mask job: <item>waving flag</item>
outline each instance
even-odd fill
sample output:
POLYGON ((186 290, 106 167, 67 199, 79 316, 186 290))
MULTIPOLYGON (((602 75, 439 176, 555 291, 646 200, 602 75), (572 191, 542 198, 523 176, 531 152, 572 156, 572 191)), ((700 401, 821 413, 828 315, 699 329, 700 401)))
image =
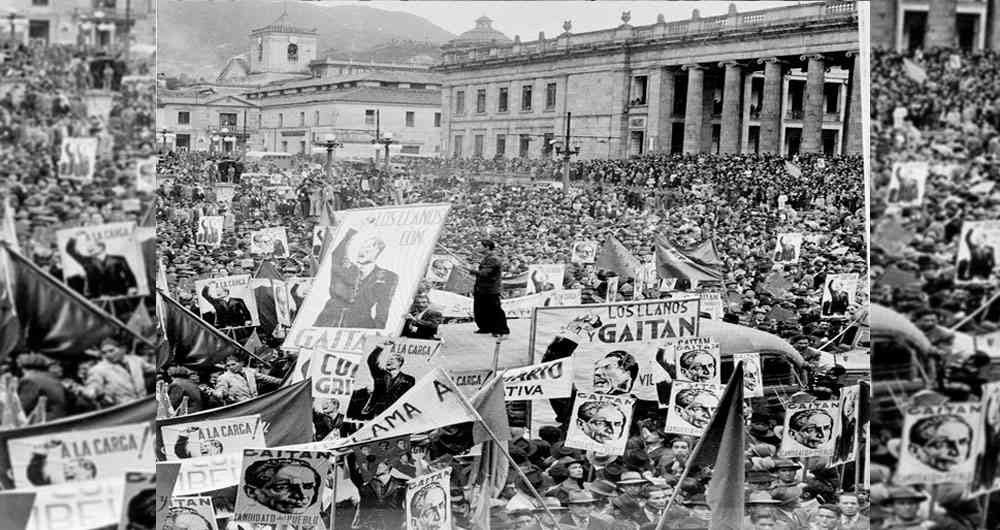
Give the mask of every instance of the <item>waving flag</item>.
POLYGON ((596 261, 596 266, 600 269, 605 269, 615 272, 620 276, 624 278, 639 278, 642 267, 641 263, 617 238, 612 235, 607 238, 597 252, 596 261))
POLYGON ((253 354, 162 292, 160 292, 161 305, 165 314, 161 316, 165 322, 165 334, 169 352, 167 359, 188 367, 207 367, 221 362, 230 354, 242 355, 247 354, 253 356, 253 354))
POLYGON ((655 240, 656 246, 656 264, 658 275, 662 278, 688 279, 693 284, 703 282, 722 281, 723 275, 718 268, 705 265, 697 262, 674 247, 661 236, 657 236, 655 240))

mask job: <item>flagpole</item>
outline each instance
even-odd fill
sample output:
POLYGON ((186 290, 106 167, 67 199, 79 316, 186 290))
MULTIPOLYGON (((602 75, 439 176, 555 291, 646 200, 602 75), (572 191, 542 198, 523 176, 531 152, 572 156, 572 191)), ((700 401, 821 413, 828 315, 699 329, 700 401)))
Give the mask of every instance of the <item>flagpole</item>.
POLYGON ((226 335, 216 328, 210 325, 181 304, 174 300, 160 289, 156 289, 161 298, 180 310, 188 316, 203 323, 205 328, 209 330, 209 332, 234 344, 239 348, 258 361, 263 363, 264 361, 241 345, 230 337, 226 335))
POLYGON ((335 530, 335 514, 337 499, 337 494, 339 478, 339 466, 340 458, 339 454, 334 454, 333 461, 334 470, 333 477, 332 494, 328 527, 328 530, 335 530))
MULTIPOLYGON (((506 448, 465 395, 461 391, 457 391, 458 396, 465 408, 473 415, 493 441, 496 442, 497 447, 503 454, 515 470, 535 498, 538 499, 547 515, 551 518, 553 524, 558 524, 558 520, 545 503, 543 498, 532 484, 518 464, 514 460, 506 448)), ((443 375, 452 388, 457 388, 455 384, 447 373, 442 371, 443 375)), ((494 384, 492 378, 486 385, 494 384)), ((499 377, 495 373, 494 378, 499 377)))

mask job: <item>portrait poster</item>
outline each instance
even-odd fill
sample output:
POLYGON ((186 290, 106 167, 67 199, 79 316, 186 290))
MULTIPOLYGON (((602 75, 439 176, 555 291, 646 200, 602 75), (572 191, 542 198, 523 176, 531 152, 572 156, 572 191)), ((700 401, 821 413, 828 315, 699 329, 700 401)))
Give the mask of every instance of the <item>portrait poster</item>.
POLYGON ((354 454, 357 472, 361 475, 362 483, 367 483, 374 477, 380 474, 387 474, 395 471, 411 477, 415 474, 415 465, 410 453, 410 437, 406 436, 396 437, 365 444, 356 445, 351 449, 354 454))
MULTIPOLYGON (((250 283, 250 288, 254 292, 257 299, 258 312, 264 307, 265 315, 269 311, 270 305, 273 304, 276 323, 283 326, 291 326, 291 309, 288 288, 285 281, 271 278, 251 278, 250 283)), ((265 322, 269 318, 265 316, 265 322)))
POLYGON ((113 528, 120 522, 122 515, 125 481, 123 474, 115 477, 74 483, 64 483, 35 489, 36 494, 33 509, 24 530, 76 530, 109 527, 113 528))
POLYGON ((289 525, 318 527, 324 525, 321 514, 322 494, 327 477, 330 471, 330 454, 325 452, 263 449, 245 449, 233 518, 237 522, 274 525, 285 524, 289 525))
POLYGON ((290 299, 290 314, 293 320, 311 288, 314 278, 310 277, 293 277, 284 279, 290 299))
POLYGON ((857 297, 859 278, 857 273, 848 273, 844 274, 828 274, 824 280, 821 305, 821 317, 825 319, 846 319, 857 297))
POLYGON ((211 496, 183 496, 181 497, 173 497, 170 501, 170 506, 164 516, 163 527, 178 530, 219 530, 216 521, 217 517, 211 496))
POLYGON ((364 355, 364 337, 371 335, 395 336, 399 334, 419 283, 424 277, 427 265, 450 208, 450 204, 416 204, 412 205, 347 210, 341 212, 329 246, 321 260, 318 274, 296 317, 283 345, 284 349, 296 351, 300 348, 326 348, 364 355))
POLYGON ((107 478, 121 478, 126 471, 152 468, 153 456, 153 432, 149 423, 133 423, 118 426, 53 432, 32 436, 8 439, 6 443, 16 488, 26 488, 107 478))
POLYGON ((505 391, 506 401, 517 401, 567 398, 571 397, 573 386, 573 358, 569 357, 548 362, 505 370, 502 375, 505 391))
POLYGON ((150 193, 155 192, 157 187, 156 176, 156 170, 158 158, 155 156, 137 160, 136 165, 136 191, 150 193))
POLYGON ((708 337, 695 337, 675 340, 674 349, 675 353, 674 362, 676 369, 675 381, 681 381, 720 385, 721 381, 721 351, 720 344, 708 337))
POLYGON ((610 276, 606 281, 606 302, 614 302, 618 300, 619 282, 619 277, 615 276, 610 276))
POLYGON ((454 257, 444 254, 432 254, 425 278, 428 281, 436 283, 443 283, 447 282, 455 265, 454 257))
POLYGON ((669 400, 667 404, 667 414, 664 432, 692 436, 702 436, 718 406, 724 389, 722 385, 675 381, 671 385, 671 390, 669 400))
POLYGON ((235 196, 236 188, 234 185, 224 184, 216 184, 214 189, 215 191, 217 201, 229 205, 232 203, 235 196))
POLYGON ((577 391, 631 396, 641 400, 658 401, 657 384, 670 379, 657 359, 658 355, 662 357, 666 342, 678 339, 698 337, 699 331, 699 297, 692 296, 686 298, 556 307, 540 307, 536 309, 536 316, 529 344, 534 362, 541 363, 547 351, 570 351, 573 362, 573 381, 577 391))
POLYGON ((748 353, 732 353, 733 367, 742 360, 744 369, 744 398, 760 397, 764 397, 764 386, 759 352, 750 352, 748 353))
POLYGON ((959 236, 956 258, 956 283, 964 284, 975 283, 986 283, 995 281, 995 274, 998 258, 997 250, 1000 246, 1000 219, 990 221, 967 221, 963 222, 959 236))
POLYGON ((722 293, 717 291, 702 291, 699 293, 701 300, 701 306, 700 311, 703 316, 713 320, 722 320, 724 316, 724 303, 722 297, 722 293))
POLYGON ((361 365, 362 356, 357 354, 319 350, 314 350, 311 355, 313 361, 311 365, 312 394, 314 400, 323 399, 333 399, 339 403, 339 413, 346 413, 352 395, 355 389, 355 383, 357 372, 361 365))
POLYGON ((980 427, 982 431, 982 453, 977 457, 976 474, 971 490, 975 494, 983 494, 993 492, 1000 488, 1000 381, 991 381, 982 385, 982 395, 980 402, 983 407, 982 420, 980 427))
POLYGON ((597 241, 575 241, 572 246, 571 251, 571 262, 575 263, 588 264, 595 263, 598 246, 597 241))
POLYGON ((778 457, 814 457, 833 456, 836 436, 839 431, 840 405, 839 401, 814 401, 807 403, 798 403, 790 402, 786 403, 783 435, 778 457))
POLYGON ((260 325, 255 295, 252 288, 250 275, 243 274, 195 281, 195 286, 198 296, 199 308, 202 318, 209 322, 213 322, 216 328, 220 329, 260 325))
POLYGON ((567 447, 599 452, 608 455, 623 455, 628 438, 636 400, 630 397, 584 392, 578 392, 572 406, 572 415, 565 443, 567 447))
POLYGON ((931 406, 910 406, 905 409, 899 462, 894 482, 903 485, 950 482, 955 483, 970 483, 974 479, 976 459, 979 447, 976 432, 981 423, 984 408, 981 403, 970 402, 966 403, 953 403, 931 406))
POLYGON ((929 172, 929 163, 925 161, 911 161, 907 162, 896 162, 892 164, 887 200, 888 204, 903 207, 921 206, 926 190, 926 182, 929 172))
POLYGON ((82 183, 89 183, 93 181, 93 177, 96 169, 99 139, 95 137, 68 137, 63 139, 60 148, 60 156, 58 166, 60 178, 78 181, 82 183))
POLYGON ((196 231, 196 244, 217 247, 221 246, 224 229, 224 220, 223 216, 203 216, 198 219, 198 223, 196 231))
POLYGON ((803 233, 779 233, 777 236, 774 249, 772 253, 774 264, 796 263, 799 261, 803 239, 803 233))
POLYGON ((858 447, 858 432, 860 396, 860 386, 856 384, 842 387, 840 391, 839 410, 840 417, 838 422, 839 426, 834 447, 834 453, 832 461, 835 465, 854 461, 858 447))
POLYGON ((264 426, 259 414, 250 415, 165 425, 160 428, 164 453, 168 461, 239 452, 243 449, 263 447, 267 446, 264 434, 264 426))
POLYGON ((130 471, 125 473, 123 491, 121 518, 118 524, 118 530, 132 530, 136 528, 142 528, 146 521, 155 521, 156 513, 155 507, 156 489, 156 472, 142 472, 130 471))
POLYGON ((82 283, 84 292, 89 299, 150 294, 144 257, 137 236, 135 222, 121 222, 98 225, 85 226, 55 231, 60 254, 64 281, 71 285, 82 283))
POLYGON ((528 266, 528 280, 525 294, 532 294, 562 289, 565 272, 565 264, 535 264, 528 266))
POLYGON ((451 505, 451 469, 447 468, 442 470, 417 477, 408 481, 405 499, 406 513, 406 530, 442 530, 452 528, 451 505))
POLYGON ((251 254, 286 258, 290 256, 286 230, 284 226, 272 227, 253 231, 250 235, 250 245, 249 250, 251 254))

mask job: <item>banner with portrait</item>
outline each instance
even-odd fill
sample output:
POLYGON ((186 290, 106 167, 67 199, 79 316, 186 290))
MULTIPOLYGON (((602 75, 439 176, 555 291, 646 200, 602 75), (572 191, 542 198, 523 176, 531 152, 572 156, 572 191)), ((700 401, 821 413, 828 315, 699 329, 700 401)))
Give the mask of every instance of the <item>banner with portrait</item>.
POLYGON ((567 398, 571 396, 573 385, 573 358, 566 358, 543 363, 505 370, 502 375, 504 386, 506 401, 517 401, 567 398))
POLYGON ((721 381, 721 348, 719 343, 709 337, 693 337, 673 341, 676 381, 681 381, 720 385, 721 381))
POLYGON ((286 230, 284 226, 278 226, 251 231, 249 251, 251 254, 285 258, 289 257, 289 249, 286 230))
POLYGON ((698 337, 699 331, 699 297, 692 296, 674 299, 558 307, 540 307, 536 309, 536 317, 529 343, 534 363, 552 360, 552 356, 573 357, 573 381, 578 391, 618 395, 630 395, 640 400, 658 401, 657 385, 669 379, 664 366, 674 358, 665 358, 668 352, 665 343, 677 339, 698 337))
POLYGON ((157 187, 156 176, 156 172, 158 157, 154 156, 136 160, 136 189, 140 192, 151 193, 155 192, 157 187))
POLYGON ((406 530, 423 530, 446 529, 452 528, 451 499, 451 469, 447 468, 442 470, 417 477, 408 481, 405 499, 406 513, 406 530))
POLYGON ((995 273, 1000 256, 997 251, 1000 247, 1000 220, 963 222, 959 236, 958 247, 956 255, 956 283, 964 284, 975 283, 985 283, 995 281, 995 273))
POLYGON ((739 362, 743 361, 744 379, 744 398, 760 397, 764 397, 764 386, 759 352, 750 352, 748 353, 732 353, 733 367, 735 367, 739 362))
POLYGON ((224 229, 224 220, 223 216, 203 216, 198 219, 198 225, 196 231, 196 244, 217 247, 221 246, 224 229))
POLYGON ((259 325, 259 315, 255 295, 252 288, 250 275, 243 274, 195 281, 195 288, 197 292, 199 308, 202 318, 220 329, 259 325))
POLYGON ((857 273, 848 273, 844 274, 828 274, 824 280, 821 305, 821 317, 825 319, 846 319, 857 296, 859 278, 857 273))
POLYGON ((395 438, 384 439, 376 442, 356 445, 351 448, 355 458, 355 469, 361 477, 361 483, 367 483, 375 477, 380 475, 389 474, 395 471, 409 477, 415 475, 415 463, 412 459, 410 438, 408 435, 395 438))
POLYGON ((590 264, 595 263, 598 244, 596 241, 575 241, 571 248, 571 263, 590 264))
POLYGON ((59 178, 78 181, 82 183, 91 183, 96 169, 99 139, 94 137, 68 137, 63 139, 60 148, 60 154, 58 166, 59 178))
POLYGON ((246 448, 267 447, 264 435, 265 425, 258 414, 206 420, 188 423, 180 423, 162 426, 160 431, 162 439, 164 453, 167 461, 238 452, 246 448))
POLYGON ((31 515, 24 530, 75 530, 114 527, 120 522, 122 515, 125 481, 125 475, 121 474, 116 477, 40 487, 33 490, 36 494, 31 515))
POLYGON ((216 515, 211 496, 187 496, 179 497, 175 496, 171 498, 169 507, 164 515, 163 522, 163 527, 178 530, 218 530, 216 515))
POLYGON ((446 254, 433 254, 430 260, 425 278, 428 281, 436 283, 443 283, 448 281, 456 264, 454 258, 446 254))
MULTIPOLYGON (((325 399, 335 400, 339 405, 339 413, 346 414, 351 396, 355 390, 355 382, 357 373, 361 365, 361 355, 341 352, 334 352, 323 350, 314 350, 311 354, 312 359, 311 368, 312 393, 314 400, 325 399)), ((300 350, 300 354, 306 350, 300 350)))
POLYGON ((832 461, 834 465, 855 461, 858 448, 860 392, 860 384, 842 387, 840 391, 839 410, 840 417, 838 422, 839 426, 834 447, 834 453, 832 461))
POLYGON ((313 282, 314 278, 310 277, 292 277, 290 278, 285 278, 285 282, 290 300, 290 314, 293 320, 298 311, 301 307, 304 300, 308 294, 313 282))
POLYGON ((667 404, 667 413, 664 432, 692 436, 701 436, 707 427, 715 411, 718 407, 724 389, 722 385, 677 381, 670 384, 670 395, 667 404))
POLYGON ((99 225, 85 226, 55 231, 60 254, 64 281, 78 290, 82 290, 89 299, 150 294, 144 257, 137 236, 135 222, 120 222, 99 225))
POLYGON ((250 288, 254 292, 257 303, 258 312, 264 322, 269 322, 284 326, 291 326, 291 302, 286 281, 270 278, 250 278, 250 288))
POLYGON ((322 493, 330 468, 329 453, 291 450, 245 449, 243 453, 243 463, 233 517, 233 521, 257 524, 306 526, 317 527, 324 525, 321 515, 322 493))
POLYGON ((796 263, 799 261, 803 239, 803 233, 779 233, 776 238, 774 250, 772 252, 773 261, 777 264, 796 263))
POLYGON ((828 457, 834 454, 836 437, 839 431, 840 407, 839 401, 814 401, 806 403, 797 403, 789 401, 786 405, 782 441, 778 453, 779 457, 828 457))
POLYGON ((894 482, 902 485, 949 482, 958 483, 973 482, 979 445, 976 432, 982 421, 984 407, 981 403, 970 402, 925 406, 910 406, 905 409, 899 462, 894 482))
POLYGON ((156 472, 126 472, 124 481, 121 519, 118 525, 118 530, 130 530, 143 527, 146 521, 155 521, 156 512, 154 503, 156 490, 156 472))
POLYGON ((929 172, 929 163, 925 161, 910 161, 906 162, 896 162, 892 165, 888 191, 887 204, 903 207, 920 206, 925 195, 926 183, 929 172))
POLYGON ((565 264, 534 264, 528 266, 528 280, 525 294, 533 294, 562 289, 565 272, 565 264))
POLYGON ((338 224, 331 237, 331 243, 323 256, 314 283, 302 305, 283 345, 284 349, 296 351, 300 348, 326 348, 363 355, 364 337, 371 335, 395 336, 399 334, 419 283, 424 277, 427 265, 450 209, 450 204, 415 204, 411 205, 348 210, 338 213, 338 224))
POLYGON ((133 423, 109 427, 52 432, 33 436, 8 439, 6 443, 16 488, 26 488, 99 479, 122 477, 127 470, 140 470, 153 467, 153 433, 149 423, 133 423))
POLYGON ((983 435, 982 440, 982 453, 977 457, 976 470, 976 475, 971 488, 972 494, 980 494, 989 493, 1000 489, 1000 381, 992 381, 982 384, 982 395, 980 402, 983 407, 981 427, 983 435))
POLYGON ((572 406, 572 415, 565 442, 566 447, 600 452, 609 455, 623 455, 628 438, 636 399, 630 397, 584 392, 578 392, 572 406))

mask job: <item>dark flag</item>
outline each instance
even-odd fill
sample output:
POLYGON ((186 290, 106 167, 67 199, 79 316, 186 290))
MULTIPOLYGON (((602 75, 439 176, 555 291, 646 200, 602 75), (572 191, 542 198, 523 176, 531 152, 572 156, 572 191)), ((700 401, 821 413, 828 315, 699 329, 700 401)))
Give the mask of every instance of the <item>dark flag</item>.
POLYGON ((695 262, 707 267, 722 267, 722 261, 717 250, 713 239, 709 238, 697 245, 688 249, 684 249, 682 253, 695 262))
POLYGON ((598 251, 596 257, 596 265, 598 269, 603 269, 615 272, 622 278, 638 278, 642 269, 641 262, 613 235, 607 238, 598 251))
POLYGON ((32 491, 16 490, 17 491, 0 492, 0 523, 2 523, 4 528, 27 528, 36 496, 36 492, 32 491))
POLYGON ((165 332, 169 353, 164 360, 173 362, 191 368, 209 367, 222 362, 231 354, 240 356, 253 355, 238 343, 185 308, 160 291, 161 305, 165 313, 162 317, 165 323, 165 332))
MULTIPOLYGON (((271 335, 279 323, 277 309, 274 294, 273 283, 269 281, 261 285, 256 286, 253 290, 257 305, 260 324, 257 329, 266 336, 271 335)), ((283 277, 271 261, 263 261, 253 275, 253 279, 283 281, 283 277)))
POLYGON ((457 266, 452 268, 450 275, 446 284, 444 290, 458 294, 467 295, 472 292, 475 282, 475 277, 461 267, 457 266))
POLYGON ((659 277, 663 279, 669 278, 688 279, 693 284, 697 282, 718 282, 724 278, 719 267, 707 266, 697 262, 674 247, 661 236, 657 236, 655 240, 656 244, 656 266, 659 277))

